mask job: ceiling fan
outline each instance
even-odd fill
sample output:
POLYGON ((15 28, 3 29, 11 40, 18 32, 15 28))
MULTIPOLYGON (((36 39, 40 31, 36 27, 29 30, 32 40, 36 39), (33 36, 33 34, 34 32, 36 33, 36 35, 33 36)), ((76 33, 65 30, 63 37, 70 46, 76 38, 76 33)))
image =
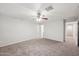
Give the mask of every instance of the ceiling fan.
POLYGON ((38 23, 42 23, 47 20, 48 20, 48 17, 46 17, 46 11, 47 13, 52 10, 53 10, 53 7, 51 5, 45 8, 43 9, 45 10, 38 10, 36 16, 34 16, 36 20, 38 23))
POLYGON ((42 11, 40 10, 37 11, 37 18, 41 18, 45 20, 48 20, 48 18, 44 17, 47 15, 42 12, 48 12, 52 10, 53 8, 51 5, 47 7, 43 10, 42 11))
POLYGON ((31 9, 34 8, 31 6, 31 4, 23 4, 20 5, 19 3, 20 6, 27 10, 30 10, 27 12, 31 12, 26 14, 28 14, 28 16, 32 17, 33 20, 39 22, 45 21, 49 19, 48 18, 47 16, 51 10, 52 11, 54 9, 52 5, 53 4, 44 3, 46 4, 39 3, 37 4, 33 4, 32 5, 34 5, 34 7, 35 9, 31 9), (31 8, 29 8, 30 6, 31 8), (26 7, 27 7, 27 8, 26 9, 26 7))

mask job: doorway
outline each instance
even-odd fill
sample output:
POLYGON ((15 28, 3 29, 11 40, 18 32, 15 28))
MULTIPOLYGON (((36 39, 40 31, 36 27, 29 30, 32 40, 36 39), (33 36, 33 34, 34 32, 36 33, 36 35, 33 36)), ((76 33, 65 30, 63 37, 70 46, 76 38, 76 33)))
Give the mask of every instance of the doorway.
POLYGON ((77 32, 78 34, 77 28, 78 30, 77 25, 78 27, 77 21, 73 21, 75 22, 66 22, 65 25, 65 41, 69 43, 70 44, 77 45, 77 32))

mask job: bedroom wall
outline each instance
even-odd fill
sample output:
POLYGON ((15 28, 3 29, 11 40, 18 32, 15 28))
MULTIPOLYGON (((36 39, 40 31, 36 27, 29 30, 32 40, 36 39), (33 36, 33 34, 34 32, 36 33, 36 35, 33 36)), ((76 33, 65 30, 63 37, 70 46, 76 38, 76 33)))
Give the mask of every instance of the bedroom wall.
POLYGON ((45 34, 44 34, 46 38, 53 40, 62 41, 64 41, 64 21, 62 17, 50 17, 48 22, 47 23, 46 25, 45 23, 45 34))
POLYGON ((28 21, 31 19, 27 20, 28 18, 25 20, 18 19, 5 16, 0 15, 0 47, 3 46, 12 44, 17 43, 23 41, 32 39, 37 38, 39 38, 39 34, 37 30, 36 24, 33 24, 35 23, 28 21))
MULTIPOLYGON (((36 25, 36 24, 31 21, 29 21, 29 20, 32 20, 28 18, 26 19, 27 20, 17 19, 17 18, 7 17, 7 16, 2 16, 2 15, 0 15, 0 48, 2 46, 10 45, 10 44, 18 43, 18 42, 22 42, 22 41, 30 40, 35 38, 41 38, 41 36, 40 36, 40 32, 39 32, 40 31, 39 28, 36 25), (28 21, 27 19, 29 19, 28 21)), ((49 17, 49 20, 45 23, 45 27, 44 27, 45 29, 44 29, 44 38, 47 38, 52 40, 63 41, 64 40, 64 20, 61 18, 60 17, 53 17, 53 18, 52 17, 49 17)))

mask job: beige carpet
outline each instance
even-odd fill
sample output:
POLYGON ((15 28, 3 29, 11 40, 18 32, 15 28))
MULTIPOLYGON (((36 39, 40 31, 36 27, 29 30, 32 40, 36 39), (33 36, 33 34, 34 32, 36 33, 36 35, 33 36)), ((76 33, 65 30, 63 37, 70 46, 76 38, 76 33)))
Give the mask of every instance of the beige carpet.
POLYGON ((26 41, 19 43, 15 44, 3 47, 0 48, 0 55, 3 56, 78 56, 79 54, 79 49, 72 41, 60 42, 47 39, 36 39, 32 40, 26 41))

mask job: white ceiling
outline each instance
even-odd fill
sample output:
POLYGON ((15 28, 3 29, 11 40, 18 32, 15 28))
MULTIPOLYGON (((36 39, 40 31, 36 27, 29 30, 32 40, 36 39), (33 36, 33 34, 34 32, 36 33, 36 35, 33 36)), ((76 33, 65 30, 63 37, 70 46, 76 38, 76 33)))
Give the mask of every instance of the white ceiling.
POLYGON ((78 9, 79 11, 78 7, 79 9, 79 4, 77 3, 0 3, 0 15, 8 16, 13 17, 24 19, 27 19, 27 17, 30 18, 32 18, 33 15, 36 15, 37 10, 41 9, 42 10, 47 7, 47 6, 52 5, 54 9, 53 10, 49 12, 47 16, 60 17, 66 18, 69 17, 77 16, 78 14, 78 9))

